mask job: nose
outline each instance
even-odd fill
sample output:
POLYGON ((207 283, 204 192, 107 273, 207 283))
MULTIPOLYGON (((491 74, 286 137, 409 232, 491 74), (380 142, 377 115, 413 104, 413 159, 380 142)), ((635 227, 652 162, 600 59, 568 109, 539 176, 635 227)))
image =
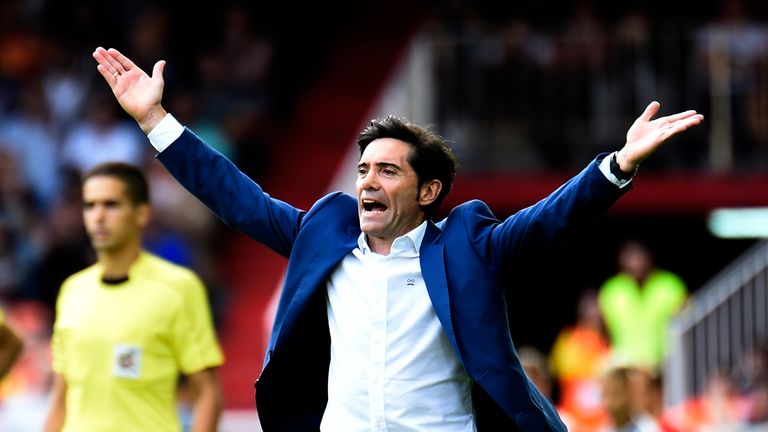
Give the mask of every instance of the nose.
POLYGON ((92 207, 87 209, 87 216, 94 221, 100 221, 104 219, 105 211, 105 210, 104 206, 97 205, 93 205, 92 207))
POLYGON ((374 190, 378 189, 379 184, 378 179, 374 170, 370 170, 362 176, 358 178, 358 183, 360 188, 364 190, 374 190))

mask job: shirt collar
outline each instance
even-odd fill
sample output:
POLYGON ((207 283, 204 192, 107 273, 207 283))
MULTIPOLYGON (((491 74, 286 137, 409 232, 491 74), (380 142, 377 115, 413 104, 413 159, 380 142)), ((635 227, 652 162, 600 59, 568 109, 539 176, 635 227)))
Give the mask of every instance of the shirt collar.
MULTIPOLYGON (((427 223, 425 219, 422 223, 412 230, 401 236, 396 238, 393 242, 390 255, 400 252, 409 250, 417 253, 420 249, 426 231, 427 223)), ((365 256, 372 252, 367 242, 367 237, 365 233, 361 233, 358 239, 358 246, 365 256)))

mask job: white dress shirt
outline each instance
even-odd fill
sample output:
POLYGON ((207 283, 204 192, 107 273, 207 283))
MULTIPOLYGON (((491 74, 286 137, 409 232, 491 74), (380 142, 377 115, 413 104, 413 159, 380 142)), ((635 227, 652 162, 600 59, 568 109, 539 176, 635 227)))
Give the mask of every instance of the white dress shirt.
POLYGON ((410 232, 394 240, 389 256, 383 256, 370 251, 364 233, 359 237, 358 247, 345 257, 329 279, 327 294, 327 310, 331 339, 331 358, 328 383, 329 400, 321 425, 321 431, 476 431, 472 408, 470 380, 452 348, 432 306, 420 268, 419 249, 428 224, 424 222, 410 232))

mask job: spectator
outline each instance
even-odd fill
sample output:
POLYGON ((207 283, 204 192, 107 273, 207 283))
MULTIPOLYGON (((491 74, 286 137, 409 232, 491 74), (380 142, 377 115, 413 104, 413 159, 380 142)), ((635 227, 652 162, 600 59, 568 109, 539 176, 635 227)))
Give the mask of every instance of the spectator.
POLYGON ((550 364, 554 375, 557 379, 560 391, 560 399, 557 407, 561 412, 565 412, 571 420, 569 428, 572 432, 585 431, 594 431, 606 421, 606 414, 600 402, 600 377, 610 358, 610 345, 599 308, 597 289, 590 288, 581 293, 577 306, 577 319, 575 323, 564 328, 557 337, 550 354, 550 364))
POLYGON ((599 304, 609 332, 613 353, 619 362, 648 369, 654 371, 658 370, 666 354, 667 326, 683 304, 687 295, 686 286, 679 276, 656 266, 647 246, 636 240, 628 240, 620 247, 618 255, 619 272, 604 282, 599 291, 599 304))
POLYGON ((765 80, 765 59, 768 54, 768 28, 762 23, 754 19, 754 15, 747 9, 753 3, 741 0, 724 0, 719 4, 720 10, 715 18, 703 24, 694 34, 695 41, 694 55, 699 67, 704 73, 698 74, 700 97, 705 100, 709 100, 712 119, 710 134, 711 145, 710 160, 714 167, 723 170, 738 168, 742 170, 765 170, 768 153, 768 129, 765 125, 765 114, 768 107, 767 88, 765 80))
POLYGON ((42 430, 45 411, 48 404, 51 378, 50 355, 50 341, 51 315, 49 309, 43 304, 36 301, 22 300, 8 303, 6 310, 7 324, 15 330, 23 344, 23 348, 13 367, 3 380, 0 389, 0 396, 3 408, 0 412, 0 430, 4 432, 38 432, 42 430))
POLYGON ((136 133, 134 129, 119 118, 113 104, 102 94, 94 94, 89 101, 85 120, 74 125, 64 140, 61 157, 63 165, 74 169, 81 174, 100 162, 107 161, 120 161, 136 165, 140 165, 144 161, 141 135, 136 133))
POLYGON ((609 418, 608 427, 602 430, 605 432, 652 432, 647 429, 643 429, 636 421, 634 417, 634 412, 631 395, 631 376, 632 372, 631 368, 625 367, 617 367, 607 372, 603 379, 602 386, 602 401, 609 418))
POLYGON ((552 378, 547 363, 546 358, 543 353, 534 347, 530 346, 523 346, 518 349, 518 354, 523 368, 530 379, 542 393, 551 400, 553 395, 553 387, 552 378))
POLYGON ((49 118, 48 108, 44 94, 40 85, 36 84, 30 84, 24 89, 20 108, 10 115, 4 118, 0 117, 0 150, 10 152, 15 158, 22 181, 29 186, 36 207, 43 210, 48 210, 60 190, 61 180, 57 154, 58 150, 58 142, 49 118))
POLYGON ((665 408, 663 401, 663 378, 661 374, 648 374, 642 401, 644 411, 655 420, 658 426, 659 432, 684 432, 683 425, 679 418, 675 417, 673 411, 665 408))

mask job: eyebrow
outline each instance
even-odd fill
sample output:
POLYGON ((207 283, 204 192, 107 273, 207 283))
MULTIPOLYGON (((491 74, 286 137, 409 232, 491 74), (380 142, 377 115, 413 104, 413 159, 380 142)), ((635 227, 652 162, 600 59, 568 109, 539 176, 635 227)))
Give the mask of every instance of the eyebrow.
POLYGON ((101 200, 97 199, 92 199, 94 200, 84 200, 82 201, 84 206, 87 205, 94 205, 98 202, 103 204, 106 205, 115 205, 120 203, 120 199, 105 199, 101 200))
POLYGON ((379 162, 371 164, 366 162, 361 162, 358 164, 358 168, 371 166, 372 165, 381 167, 385 167, 394 168, 395 170, 402 171, 402 167, 394 163, 388 162, 379 162))

